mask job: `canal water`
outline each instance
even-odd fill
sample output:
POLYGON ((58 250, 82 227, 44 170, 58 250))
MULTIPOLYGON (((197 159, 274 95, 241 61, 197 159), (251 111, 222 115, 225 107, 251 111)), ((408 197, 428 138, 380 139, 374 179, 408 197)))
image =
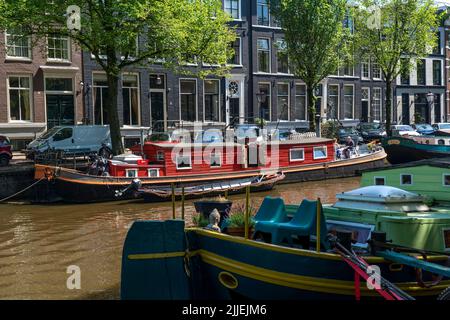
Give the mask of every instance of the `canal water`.
MULTIPOLYGON (((8 204, 0 205, 0 299, 118 299, 120 295, 120 275, 122 247, 128 229, 134 220, 151 219, 159 220, 172 218, 172 208, 170 202, 151 204, 135 201, 121 201, 108 203, 77 205, 46 205, 8 204), (68 290, 66 282, 69 276, 66 269, 73 264, 81 269, 81 289, 68 290)), ((359 187, 359 177, 324 181, 282 185, 269 192, 252 194, 252 205, 258 207, 265 195, 282 196, 286 203, 300 203, 303 198, 313 199, 320 197, 323 203, 335 202, 335 194, 359 187)), ((186 202, 186 220, 189 225, 195 210, 192 202, 186 202)), ((234 205, 244 205, 243 195, 236 195, 229 198, 234 201, 234 205)), ((178 208, 178 218, 181 214, 181 208, 178 208)))

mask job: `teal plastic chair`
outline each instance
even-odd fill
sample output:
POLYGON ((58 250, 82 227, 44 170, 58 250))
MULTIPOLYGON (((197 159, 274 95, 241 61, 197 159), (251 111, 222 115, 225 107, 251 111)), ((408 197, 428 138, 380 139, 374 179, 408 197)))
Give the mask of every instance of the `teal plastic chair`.
POLYGON ((274 226, 278 223, 283 223, 288 221, 284 202, 282 198, 265 197, 257 213, 254 218, 255 223, 254 232, 254 238, 261 232, 267 233, 271 233, 274 226))
MULTIPOLYGON (((272 232, 272 243, 279 245, 287 238, 288 243, 292 244, 292 236, 305 236, 316 235, 317 207, 318 201, 303 200, 292 220, 286 223, 280 223, 274 224, 272 232)), ((326 222, 322 206, 320 206, 320 224, 321 228, 320 233, 320 240, 325 249, 329 249, 329 245, 326 240, 327 232, 326 222)))

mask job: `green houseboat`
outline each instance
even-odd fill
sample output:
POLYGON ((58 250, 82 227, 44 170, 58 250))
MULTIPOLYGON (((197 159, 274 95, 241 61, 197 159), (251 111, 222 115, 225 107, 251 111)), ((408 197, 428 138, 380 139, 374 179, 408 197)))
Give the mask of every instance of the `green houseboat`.
POLYGON ((424 160, 393 166, 387 168, 370 170, 362 173, 361 188, 340 194, 336 196, 338 200, 335 204, 325 206, 324 211, 329 225, 353 231, 357 234, 359 243, 374 230, 386 232, 389 239, 395 244, 420 249, 432 250, 442 252, 450 252, 450 158, 424 160))

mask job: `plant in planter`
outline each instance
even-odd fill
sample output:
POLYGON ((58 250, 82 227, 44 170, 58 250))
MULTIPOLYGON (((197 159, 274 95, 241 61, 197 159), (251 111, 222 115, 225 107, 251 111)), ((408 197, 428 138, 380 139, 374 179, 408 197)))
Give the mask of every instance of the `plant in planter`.
POLYGON ((203 228, 207 226, 209 223, 209 222, 208 218, 204 217, 203 214, 200 213, 198 214, 193 215, 192 221, 195 227, 203 228))
MULTIPOLYGON (((235 206, 230 213, 230 216, 224 222, 223 228, 225 232, 231 235, 238 236, 245 236, 245 215, 246 211, 245 204, 240 203, 235 206)), ((256 213, 256 208, 250 205, 249 212, 249 234, 253 233, 253 227, 254 229, 255 222, 253 218, 256 213)))
POLYGON ((201 214, 207 219, 209 218, 209 214, 216 208, 221 216, 221 222, 227 218, 228 218, 233 202, 221 196, 216 196, 218 197, 204 198, 194 202, 194 205, 197 212, 201 214))

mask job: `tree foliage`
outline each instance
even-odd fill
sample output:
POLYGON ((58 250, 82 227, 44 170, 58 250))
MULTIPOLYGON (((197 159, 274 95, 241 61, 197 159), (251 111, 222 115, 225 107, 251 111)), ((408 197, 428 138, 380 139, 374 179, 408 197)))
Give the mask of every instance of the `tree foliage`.
POLYGON ((0 29, 8 29, 20 27, 24 35, 33 35, 33 39, 40 41, 50 34, 70 37, 83 49, 92 53, 95 60, 106 73, 110 92, 108 106, 112 115, 109 119, 114 152, 119 153, 124 152, 120 137, 120 129, 116 97, 120 74, 125 68, 138 65, 149 66, 156 62, 162 62, 168 68, 180 73, 189 73, 204 77, 211 74, 222 75, 228 73, 227 61, 232 54, 229 44, 236 38, 236 34, 228 25, 230 18, 221 8, 221 0, 56 0, 52 2, 39 0, 0 0, 0 29), (68 28, 66 11, 71 4, 81 8, 81 30, 72 31, 68 28), (186 68, 186 62, 193 62, 197 62, 197 67, 186 68), (211 66, 205 69, 204 64, 211 66))
POLYGON ((385 105, 386 129, 390 134, 392 95, 391 87, 397 76, 408 73, 416 64, 416 60, 426 56, 431 53, 433 49, 437 44, 437 34, 440 18, 432 0, 363 0, 353 9, 355 20, 355 45, 359 56, 365 59, 369 58, 378 63, 386 83, 386 101, 385 105))
POLYGON ((348 60, 349 56, 350 32, 343 24, 347 9, 347 0, 271 0, 271 10, 284 31, 290 70, 295 76, 303 80, 308 87, 308 116, 311 130, 315 128, 315 90, 321 81, 328 76, 336 72, 343 61, 348 60))

